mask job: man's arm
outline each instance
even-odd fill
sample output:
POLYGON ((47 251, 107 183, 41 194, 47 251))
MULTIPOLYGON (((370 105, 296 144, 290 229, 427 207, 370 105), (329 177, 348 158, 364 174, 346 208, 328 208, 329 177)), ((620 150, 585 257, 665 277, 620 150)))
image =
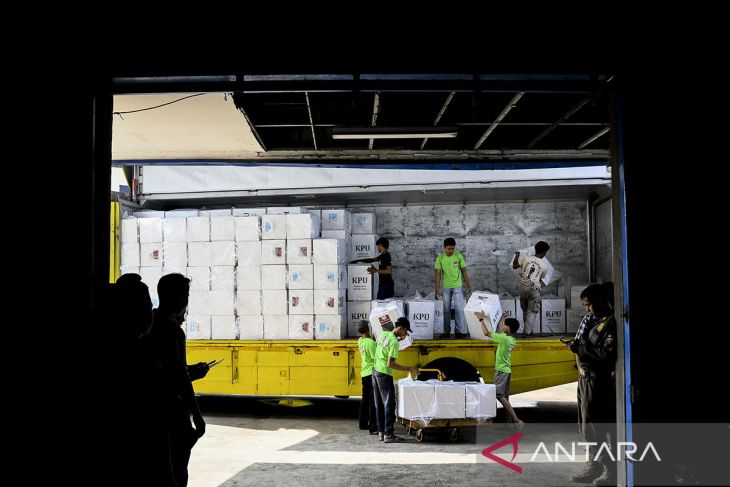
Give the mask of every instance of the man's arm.
POLYGON ((440 295, 441 285, 441 270, 436 268, 435 273, 435 299, 439 299, 440 295))
POLYGON ((492 334, 486 325, 484 318, 484 313, 482 312, 475 312, 475 315, 478 319, 480 323, 483 332, 485 336, 491 338, 492 334))
POLYGON ((387 266, 389 267, 378 269, 376 269, 373 267, 368 268, 368 272, 372 274, 375 273, 387 275, 388 274, 392 274, 392 270, 391 266, 387 266))
POLYGON ((515 252, 514 257, 512 264, 512 268, 514 269, 518 269, 520 267, 518 262, 520 254, 519 250, 518 252, 515 252))
POLYGON ((178 341, 178 350, 182 350, 182 357, 178 357, 178 361, 182 366, 179 370, 183 371, 180 378, 181 384, 181 388, 180 392, 184 402, 193 416, 193 420, 197 436, 202 437, 205 432, 206 425, 199 407, 190 378, 187 372, 187 366, 185 352, 185 340, 183 334, 182 341, 182 348, 180 348, 180 341, 178 341))
POLYGON ((366 258, 350 261, 350 264, 363 263, 371 263, 375 262, 379 260, 379 257, 374 257, 376 258, 366 258))
POLYGON ((468 292, 471 292, 472 288, 469 278, 466 266, 461 269, 462 276, 467 288, 468 292))
POLYGON ((388 367, 396 370, 405 371, 417 375, 418 373, 418 369, 414 367, 402 366, 397 363, 395 358, 391 356, 388 359, 388 367))

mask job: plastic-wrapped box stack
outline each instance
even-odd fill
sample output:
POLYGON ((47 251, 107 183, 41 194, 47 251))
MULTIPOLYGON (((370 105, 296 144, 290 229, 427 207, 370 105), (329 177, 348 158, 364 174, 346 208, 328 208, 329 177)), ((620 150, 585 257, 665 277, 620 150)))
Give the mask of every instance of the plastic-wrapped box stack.
MULTIPOLYGON (((367 269, 371 264, 348 265, 348 300, 347 304, 348 320, 348 336, 355 337, 359 336, 357 329, 360 320, 369 320, 370 308, 370 302, 374 297, 375 281, 378 275, 368 273, 367 269)), ((352 213, 350 218, 351 222, 352 234, 349 244, 349 253, 351 260, 376 257, 378 253, 375 247, 375 213, 352 213)))
POLYGON ((409 378, 398 381, 396 390, 397 394, 397 416, 407 419, 424 421, 427 425, 432 419, 448 419, 473 418, 482 421, 496 417, 496 390, 494 384, 485 384, 473 382, 458 382, 448 381, 440 382, 436 380, 422 381, 414 381, 409 378))
MULTIPOLYGON (((345 337, 347 333, 346 298, 347 286, 347 274, 346 265, 348 254, 346 243, 346 238, 322 238, 313 240, 314 298, 314 313, 315 317, 314 338, 318 340, 339 340, 345 337)), ((350 214, 348 210, 322 210, 321 225, 323 236, 328 231, 344 232, 341 236, 346 236, 350 231, 350 214)))

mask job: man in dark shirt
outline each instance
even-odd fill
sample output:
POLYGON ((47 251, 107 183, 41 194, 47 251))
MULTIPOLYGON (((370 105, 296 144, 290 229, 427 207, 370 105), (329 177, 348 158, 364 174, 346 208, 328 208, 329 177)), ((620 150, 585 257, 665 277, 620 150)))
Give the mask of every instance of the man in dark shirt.
POLYGON ((186 338, 181 326, 184 321, 188 303, 190 280, 181 274, 169 274, 162 277, 158 284, 159 308, 154 310, 153 324, 148 336, 150 348, 161 366, 167 405, 166 410, 170 435, 170 454, 174 478, 178 486, 186 486, 188 481, 187 468, 192 448, 197 441, 205 432, 206 425, 195 396, 186 360, 186 338), (191 423, 191 416, 195 427, 191 423))
POLYGON ((382 300, 394 297, 394 282, 392 276, 392 261, 391 256, 388 251, 389 246, 389 242, 387 238, 381 237, 375 242, 379 253, 378 257, 355 260, 351 262, 352 264, 359 263, 368 263, 379 262, 379 269, 372 266, 367 269, 370 274, 379 273, 379 285, 376 300, 382 300))

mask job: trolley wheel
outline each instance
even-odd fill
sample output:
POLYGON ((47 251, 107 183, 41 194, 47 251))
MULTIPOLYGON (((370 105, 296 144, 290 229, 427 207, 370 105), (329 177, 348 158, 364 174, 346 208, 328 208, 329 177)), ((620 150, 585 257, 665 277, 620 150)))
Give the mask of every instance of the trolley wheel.
POLYGON ((423 442, 425 438, 423 429, 418 429, 416 433, 416 440, 419 442, 423 442))
POLYGON ((454 427, 449 429, 448 433, 448 437, 451 442, 455 442, 458 440, 459 436, 459 428, 454 427))

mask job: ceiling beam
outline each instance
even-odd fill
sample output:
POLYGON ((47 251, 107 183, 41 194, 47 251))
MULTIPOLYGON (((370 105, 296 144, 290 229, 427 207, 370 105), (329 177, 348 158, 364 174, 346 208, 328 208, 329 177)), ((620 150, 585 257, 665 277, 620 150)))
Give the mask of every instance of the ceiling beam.
POLYGON ((593 98, 589 96, 580 101, 577 105, 565 114, 531 141, 528 145, 528 149, 532 148, 541 140, 561 124, 577 112, 593 98))
POLYGON ((522 91, 517 93, 516 93, 512 99, 505 107, 502 111, 477 142, 474 147, 474 150, 478 150, 479 148, 487 138, 496 128, 507 115, 516 105, 526 92, 522 91))
MULTIPOLYGON (((448 96, 441 108, 434 121, 433 125, 436 126, 439 122, 442 117, 455 94, 453 90, 448 96)), ((424 138, 420 147, 422 151, 429 138, 424 138)))
POLYGON ((306 103, 307 107, 310 124, 313 140, 314 150, 318 150, 316 137, 311 108, 308 92, 305 92, 306 103))
MULTIPOLYGON (((373 111, 371 119, 371 128, 376 126, 377 119, 380 109, 380 94, 375 92, 373 103, 373 111)), ((373 150, 374 143, 374 139, 370 137, 369 142, 368 150, 373 150)))
POLYGON ((578 148, 580 151, 597 139, 606 134, 610 131, 610 127, 606 127, 592 136, 587 139, 582 143, 581 143, 578 148))

